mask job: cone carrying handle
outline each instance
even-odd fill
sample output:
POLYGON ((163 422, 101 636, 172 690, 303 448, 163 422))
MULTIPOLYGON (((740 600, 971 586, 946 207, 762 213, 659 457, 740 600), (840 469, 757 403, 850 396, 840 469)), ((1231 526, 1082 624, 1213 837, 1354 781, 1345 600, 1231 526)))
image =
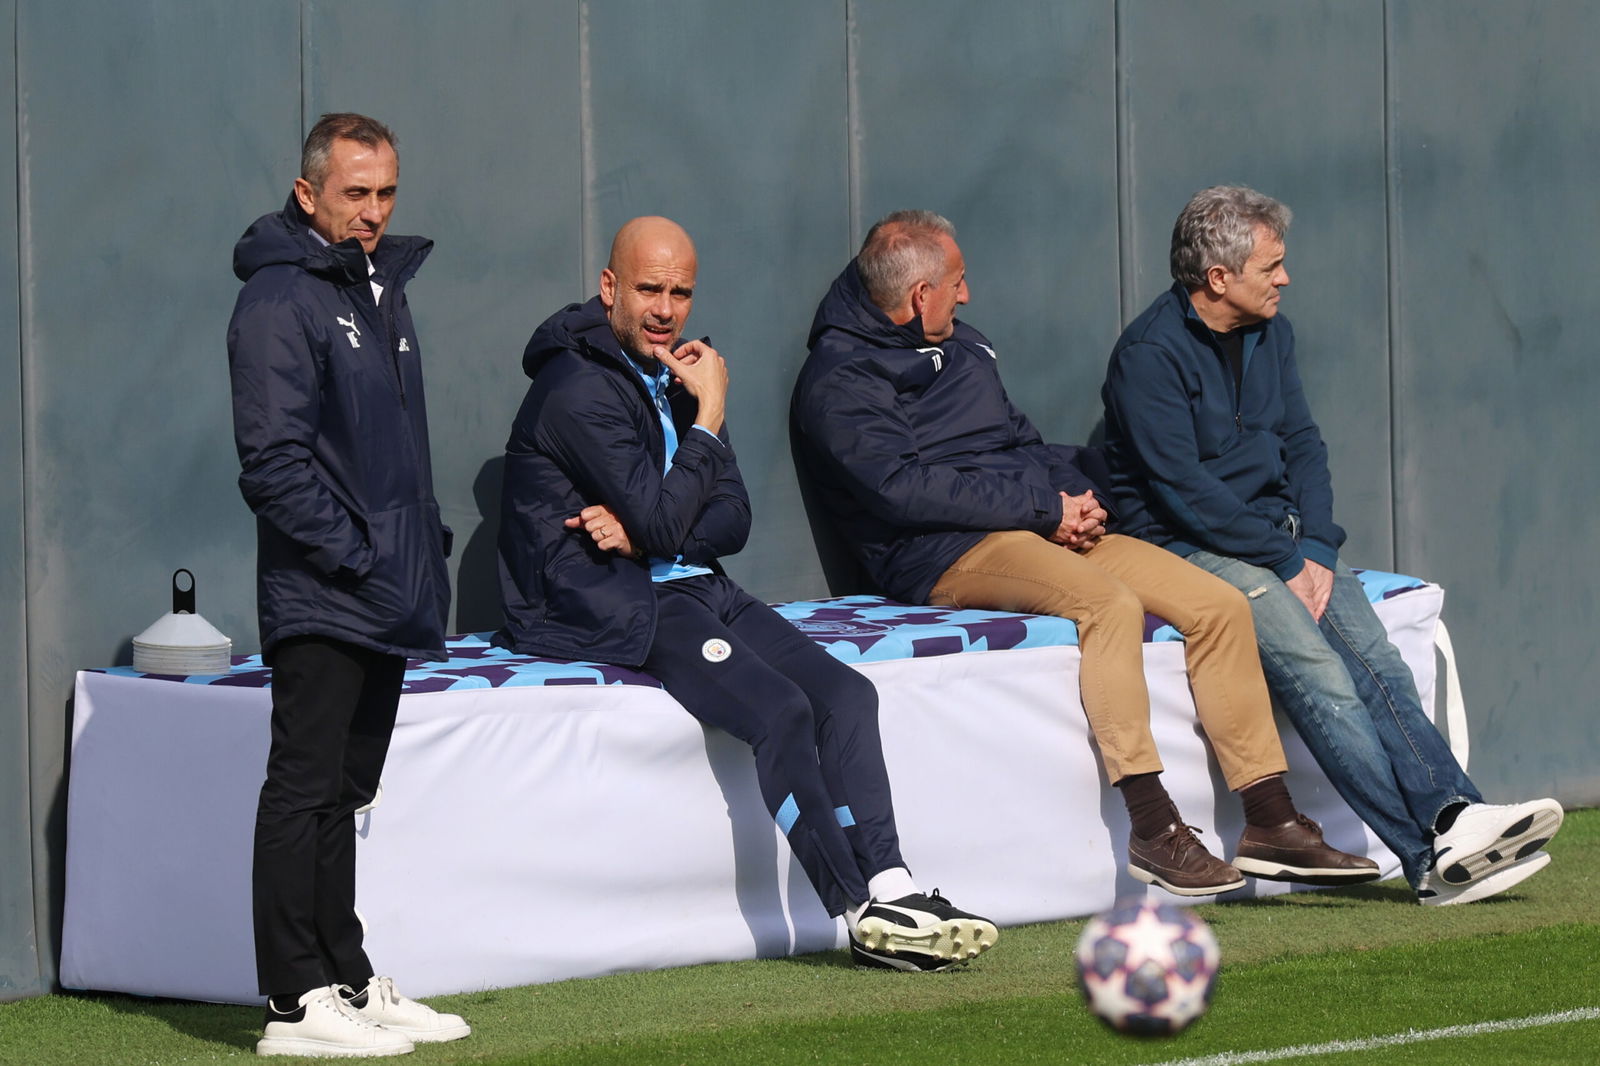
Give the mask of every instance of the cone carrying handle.
POLYGON ((195 577, 187 568, 179 568, 172 575, 172 610, 174 614, 187 614, 194 615, 196 611, 195 577), (180 576, 187 578, 187 588, 180 587, 180 576))

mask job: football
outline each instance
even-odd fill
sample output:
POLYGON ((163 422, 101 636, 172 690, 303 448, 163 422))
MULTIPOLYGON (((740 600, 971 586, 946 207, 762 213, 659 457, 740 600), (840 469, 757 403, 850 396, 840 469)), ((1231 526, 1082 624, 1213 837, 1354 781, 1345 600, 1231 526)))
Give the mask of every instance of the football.
POLYGON ((1209 1007, 1221 956, 1216 939, 1207 924, 1186 908, 1173 904, 1130 898, 1091 919, 1077 943, 1076 960, 1079 983, 1090 1011, 1115 1031, 1139 1036, 1164 1036, 1178 1033, 1200 1017, 1209 1007))

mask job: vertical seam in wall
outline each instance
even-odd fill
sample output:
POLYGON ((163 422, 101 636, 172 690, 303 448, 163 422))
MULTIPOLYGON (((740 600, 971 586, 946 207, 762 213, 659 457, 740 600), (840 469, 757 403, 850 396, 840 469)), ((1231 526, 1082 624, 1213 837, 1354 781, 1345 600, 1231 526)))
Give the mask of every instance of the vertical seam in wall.
MULTIPOLYGON (((301 0, 298 11, 299 23, 298 27, 299 41, 299 101, 300 139, 302 143, 310 131, 311 121, 308 113, 309 97, 307 90, 308 74, 308 28, 307 9, 311 0, 301 0)), ((294 172, 298 175, 299 169, 297 159, 294 172)))
POLYGON ((1123 56, 1122 0, 1113 0, 1113 70, 1115 157, 1115 178, 1117 193, 1117 272, 1119 279, 1119 319, 1113 326, 1113 332, 1119 331, 1130 318, 1134 284, 1133 267, 1135 257, 1132 245, 1134 240, 1131 183, 1132 158, 1126 111, 1126 89, 1123 56))
POLYGON ((846 119, 847 208, 849 221, 849 254, 853 255, 863 236, 864 225, 860 214, 863 208, 861 201, 861 172, 859 147, 861 134, 858 87, 859 28, 856 16, 854 0, 845 0, 845 73, 847 102, 846 119))
POLYGON ((25 253, 29 245, 27 172, 26 167, 26 128, 24 120, 23 58, 20 46, 20 2, 12 6, 12 41, 14 78, 13 139, 16 154, 15 171, 16 249, 17 262, 18 426, 20 476, 22 619, 20 676, 22 707, 20 741, 28 768, 23 782, 22 799, 27 815, 29 868, 28 884, 29 924, 32 930, 35 982, 40 991, 48 991, 46 968, 39 956, 39 944, 48 942, 48 935, 41 936, 37 887, 39 864, 35 855, 31 710, 31 605, 34 601, 27 591, 31 580, 29 541, 33 479, 27 475, 33 450, 29 441, 30 418, 28 352, 26 323, 32 318, 28 297, 31 268, 25 253))
POLYGON ((585 298, 590 279, 597 277, 598 236, 595 231, 598 224, 594 193, 595 172, 589 15, 590 7, 588 0, 578 0, 580 165, 580 242, 578 300, 585 298))
POLYGON ((1389 484, 1391 567, 1397 571, 1402 570, 1401 549, 1401 501, 1400 422, 1398 415, 1401 386, 1399 370, 1400 342, 1399 321, 1400 311, 1397 278, 1395 235, 1398 197, 1397 176, 1394 168, 1391 71, 1391 35, 1389 1, 1384 0, 1382 7, 1383 72, 1382 77, 1383 140, 1385 187, 1386 282, 1388 321, 1388 400, 1390 480, 1389 484))

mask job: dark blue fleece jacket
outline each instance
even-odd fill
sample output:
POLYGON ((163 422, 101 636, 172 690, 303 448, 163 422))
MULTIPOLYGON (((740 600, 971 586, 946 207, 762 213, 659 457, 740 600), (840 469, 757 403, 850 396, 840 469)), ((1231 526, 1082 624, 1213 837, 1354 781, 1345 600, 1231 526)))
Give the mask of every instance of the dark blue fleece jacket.
POLYGON ((1295 361, 1293 328, 1282 314, 1245 330, 1243 383, 1237 391, 1227 359, 1181 285, 1176 284, 1127 326, 1113 349, 1102 394, 1106 413, 1106 450, 1123 530, 1187 556, 1199 548, 1271 569, 1285 581, 1299 574, 1307 557, 1332 569, 1346 535, 1332 518, 1332 493, 1326 448, 1306 401, 1295 361), (1303 536, 1298 543, 1281 528, 1289 513, 1299 514, 1303 536))
POLYGON ((371 256, 384 296, 374 304, 366 258, 355 239, 327 247, 314 237, 293 196, 282 211, 258 218, 234 247, 234 272, 244 282, 228 330, 235 438, 242 466, 239 485, 258 522, 258 610, 263 653, 269 657, 279 640, 303 634, 330 637, 384 653, 441 660, 450 586, 445 564, 450 538, 434 498, 418 339, 406 303, 405 286, 433 246, 419 237, 384 236, 371 256))
POLYGON ((648 561, 599 550, 584 529, 566 529, 564 521, 591 504, 604 504, 617 514, 634 547, 647 557, 674 558, 719 570, 716 557, 741 551, 750 531, 750 505, 725 427, 717 440, 692 428, 698 402, 678 384, 666 393, 680 444, 664 477, 665 443, 661 422, 639 376, 622 353, 598 296, 581 305, 569 305, 540 325, 524 350, 523 368, 532 381, 508 438, 499 537, 500 582, 507 621, 494 643, 520 652, 638 667, 654 638, 657 614, 648 561))
POLYGON ((1096 468, 1098 453, 1074 446, 1047 444, 1028 419, 1010 402, 1000 378, 994 349, 982 334, 958 320, 953 336, 936 346, 926 342, 920 317, 898 326, 868 299, 854 260, 834 282, 816 312, 808 343, 811 352, 797 380, 791 404, 792 435, 800 469, 873 580, 889 595, 906 602, 924 603, 938 576, 988 532, 1028 529, 1045 536, 1057 529, 1063 512, 1058 490, 1076 495, 1100 485, 1081 467, 1096 468))

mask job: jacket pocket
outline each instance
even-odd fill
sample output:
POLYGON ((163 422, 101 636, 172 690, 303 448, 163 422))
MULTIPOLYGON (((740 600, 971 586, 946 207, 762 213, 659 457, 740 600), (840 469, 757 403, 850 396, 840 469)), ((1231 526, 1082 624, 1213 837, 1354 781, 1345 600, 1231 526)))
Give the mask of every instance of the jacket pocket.
POLYGON ((449 594, 437 506, 430 503, 410 505, 367 515, 368 539, 376 558, 370 571, 351 593, 354 608, 364 615, 374 638, 412 649, 437 647, 442 639, 449 594))

